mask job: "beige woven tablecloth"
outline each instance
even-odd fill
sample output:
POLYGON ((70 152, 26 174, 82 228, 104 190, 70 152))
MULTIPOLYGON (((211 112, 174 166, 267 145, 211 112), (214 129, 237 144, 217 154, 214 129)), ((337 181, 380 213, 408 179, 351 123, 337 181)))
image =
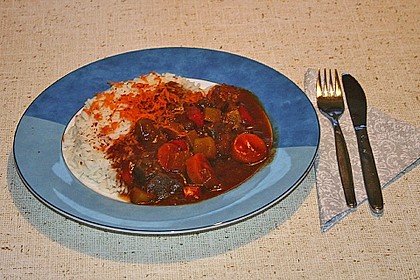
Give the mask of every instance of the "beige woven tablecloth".
POLYGON ((253 1, 135 1, 97 1, 5 0, 0 3, 0 98, 2 106, 0 124, 0 278, 11 279, 262 279, 420 279, 420 206, 419 167, 415 168, 384 189, 386 213, 382 218, 373 218, 366 203, 325 233, 320 232, 314 170, 291 195, 264 213, 235 225, 203 233, 177 236, 151 237, 111 233, 78 224, 52 211, 31 195, 17 175, 12 152, 14 131, 23 112, 46 87, 69 72, 98 59, 128 51, 155 47, 176 46, 200 47, 227 51, 259 61, 281 72, 303 89, 303 77, 307 68, 334 67, 356 75, 367 93, 369 105, 397 119, 417 126, 420 122, 420 72, 419 68, 420 40, 420 4, 417 0, 397 1, 253 1))

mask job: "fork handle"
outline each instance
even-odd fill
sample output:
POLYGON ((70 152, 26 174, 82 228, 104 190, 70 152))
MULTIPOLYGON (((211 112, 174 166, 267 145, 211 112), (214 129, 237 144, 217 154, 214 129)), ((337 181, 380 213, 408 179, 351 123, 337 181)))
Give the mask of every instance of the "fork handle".
POLYGON ((354 184, 353 179, 351 164, 346 144, 342 131, 338 122, 334 123, 334 130, 337 160, 340 174, 341 181, 344 191, 346 203, 349 207, 354 208, 357 206, 357 202, 355 196, 354 184))

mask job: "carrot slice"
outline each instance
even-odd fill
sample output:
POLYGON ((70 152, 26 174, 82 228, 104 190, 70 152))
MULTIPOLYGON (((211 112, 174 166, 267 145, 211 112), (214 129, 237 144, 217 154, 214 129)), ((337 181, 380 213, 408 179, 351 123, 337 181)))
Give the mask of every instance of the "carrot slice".
POLYGON ((203 185, 207 187, 211 187, 217 185, 218 181, 215 175, 215 173, 212 167, 204 154, 196 154, 186 160, 186 168, 187 174, 190 179, 194 184, 198 184, 203 185))
POLYGON ((185 163, 186 159, 190 157, 191 153, 190 151, 181 149, 178 145, 173 143, 169 142, 164 144, 157 150, 157 157, 158 161, 164 170, 169 171, 176 172, 180 172, 185 170, 185 163))

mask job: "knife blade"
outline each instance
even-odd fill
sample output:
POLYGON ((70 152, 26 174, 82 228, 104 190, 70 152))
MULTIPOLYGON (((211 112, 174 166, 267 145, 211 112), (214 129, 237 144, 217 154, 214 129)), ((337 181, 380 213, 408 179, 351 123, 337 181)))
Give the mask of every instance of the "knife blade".
POLYGON ((362 88, 356 79, 349 74, 343 74, 342 79, 345 95, 351 118, 357 139, 359 155, 361 162, 363 178, 370 208, 373 214, 380 217, 383 213, 383 199, 381 187, 377 171, 376 166, 367 131, 367 103, 365 94, 362 88))

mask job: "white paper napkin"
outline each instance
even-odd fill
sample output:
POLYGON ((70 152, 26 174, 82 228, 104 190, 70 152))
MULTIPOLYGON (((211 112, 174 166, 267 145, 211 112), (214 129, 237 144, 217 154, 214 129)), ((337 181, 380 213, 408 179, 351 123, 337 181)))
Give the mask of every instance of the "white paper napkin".
MULTIPOLYGON (((409 171, 420 163, 420 129, 394 119, 377 109, 370 107, 368 99, 367 128, 382 188, 386 187, 403 174, 409 171)), ((305 92, 316 109, 321 127, 321 140, 317 159, 315 163, 316 171, 316 180, 320 217, 321 231, 326 231, 347 215, 353 211, 347 207, 340 179, 336 157, 333 129, 328 119, 319 112, 316 103, 316 85, 317 69, 308 69, 304 77, 305 92)), ((345 112, 340 119, 340 124, 344 135, 351 160, 356 197, 359 207, 367 198, 364 186, 356 138, 347 106, 345 112)), ((384 215, 386 215, 386 200, 384 200, 384 215)))

